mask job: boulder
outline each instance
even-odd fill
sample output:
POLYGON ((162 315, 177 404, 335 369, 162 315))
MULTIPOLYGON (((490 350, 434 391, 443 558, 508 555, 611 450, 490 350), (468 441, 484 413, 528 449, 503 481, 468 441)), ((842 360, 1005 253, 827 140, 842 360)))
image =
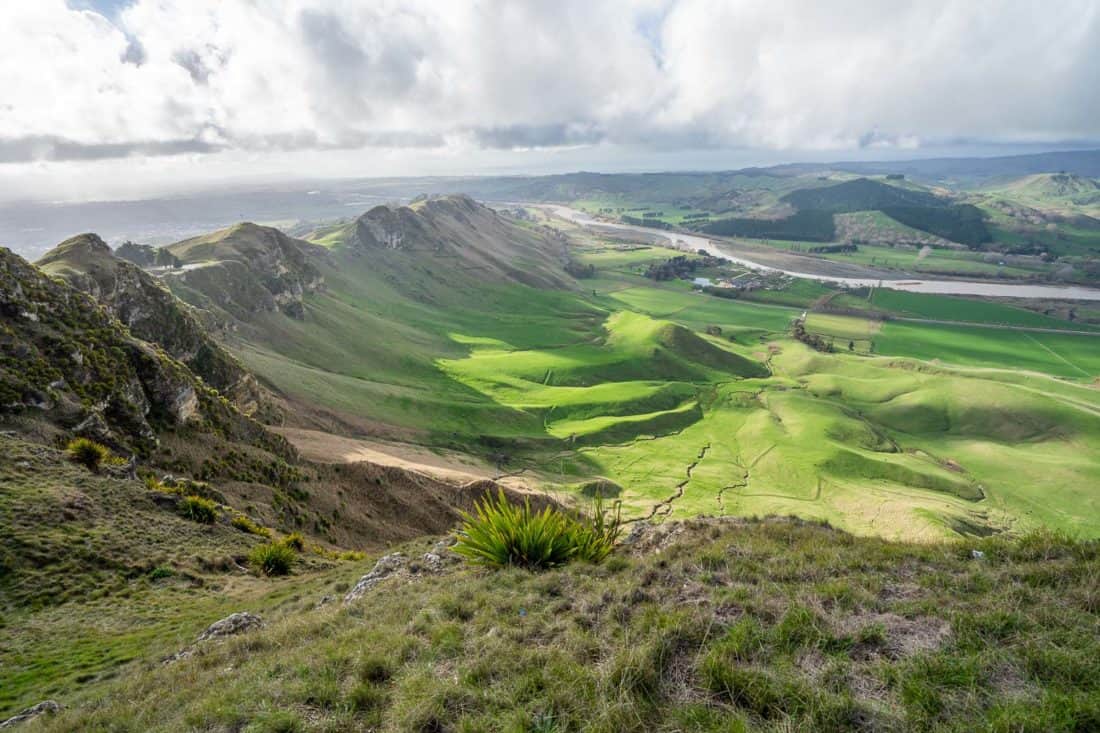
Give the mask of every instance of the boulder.
POLYGON ((345 595, 344 602, 349 603, 359 599, 380 582, 405 568, 408 563, 406 556, 399 552, 386 555, 379 559, 371 571, 361 577, 354 587, 345 595))
POLYGON ((198 642, 235 635, 263 627, 263 621, 259 616, 246 612, 237 612, 210 625, 196 640, 198 642))
POLYGON ((46 700, 24 710, 0 723, 0 729, 12 727, 31 720, 45 714, 55 714, 61 710, 61 706, 54 700, 46 700))

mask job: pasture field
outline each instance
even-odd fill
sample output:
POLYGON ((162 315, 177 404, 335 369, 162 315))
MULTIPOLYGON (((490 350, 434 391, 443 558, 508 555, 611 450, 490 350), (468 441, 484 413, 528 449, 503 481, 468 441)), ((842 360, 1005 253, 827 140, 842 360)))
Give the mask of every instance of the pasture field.
POLYGON ((1006 325, 1069 330, 1100 330, 1084 324, 1070 322, 1025 309, 990 301, 900 291, 876 287, 864 302, 875 309, 906 317, 921 318, 937 320, 975 322, 996 325, 1006 325))
MULTIPOLYGON (((806 329, 835 339, 837 353, 820 354, 790 338, 791 325, 824 288, 794 282, 785 304, 715 297, 692 291, 681 281, 655 283, 637 274, 648 263, 674 254, 661 248, 627 249, 590 239, 574 256, 596 267, 595 277, 578 280, 576 290, 540 290, 514 284, 417 288, 415 268, 410 270, 414 295, 355 260, 326 273, 328 290, 308 297, 306 322, 272 318, 241 338, 236 351, 247 365, 290 396, 319 403, 342 417, 353 430, 463 451, 499 462, 502 471, 518 471, 555 491, 571 492, 599 477, 612 482, 629 518, 788 514, 823 520, 856 533, 925 540, 961 533, 985 534, 1047 525, 1090 537, 1100 536, 1100 508, 1092 488, 1100 484, 1100 393, 1090 385, 1100 373, 1100 339, 1091 336, 963 325, 886 321, 810 312, 806 329)), ((834 302, 875 307, 912 317, 1053 328, 1066 323, 1005 305, 947 297, 915 295, 879 289, 868 301, 846 293, 834 302)))

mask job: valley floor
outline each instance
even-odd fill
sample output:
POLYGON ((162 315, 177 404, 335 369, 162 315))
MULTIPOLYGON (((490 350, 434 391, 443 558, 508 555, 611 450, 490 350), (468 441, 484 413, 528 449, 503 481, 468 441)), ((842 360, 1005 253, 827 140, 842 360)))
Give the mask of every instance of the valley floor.
POLYGON ((631 517, 754 516, 789 514, 827 521, 854 533, 923 540, 1053 527, 1086 537, 1100 536, 1100 389, 1100 330, 992 302, 873 289, 863 295, 796 282, 730 300, 695 292, 682 280, 658 282, 642 276, 645 268, 681 253, 652 245, 611 240, 558 220, 575 241, 571 256, 594 271, 573 292, 500 283, 458 288, 445 275, 408 264, 411 281, 423 296, 412 297, 352 259, 327 274, 328 292, 307 298, 307 323, 273 322, 236 346, 244 363, 285 393, 342 417, 351 434, 383 436, 352 440, 307 432, 308 423, 284 433, 318 461, 345 461, 360 456, 462 481, 516 473, 515 484, 585 498, 600 481, 631 517), (796 322, 825 347, 824 354, 791 337, 796 322), (891 313, 891 319, 833 314, 818 301, 845 313, 891 313))

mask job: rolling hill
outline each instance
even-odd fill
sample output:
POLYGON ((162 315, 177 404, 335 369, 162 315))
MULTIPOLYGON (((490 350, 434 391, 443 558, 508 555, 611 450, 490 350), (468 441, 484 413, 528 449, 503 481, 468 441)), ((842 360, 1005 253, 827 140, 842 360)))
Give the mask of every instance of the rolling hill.
MULTIPOLYGON (((670 251, 608 240, 542 216, 510 218, 460 195, 382 207, 294 238, 268 227, 241 224, 167 247, 179 264, 145 251, 146 271, 115 256, 94 234, 67 239, 35 265, 0 250, 0 508, 9 541, 0 546, 0 706, 12 713, 52 697, 62 708, 27 725, 44 730, 633 730, 1088 729, 1096 719, 1096 597, 1091 581, 1100 527, 1100 363, 1094 337, 1028 311, 978 302, 875 290, 864 301, 896 316, 953 320, 953 325, 831 314, 805 305, 826 295, 854 309, 858 293, 816 288, 795 306, 715 297, 640 274, 670 251), (545 573, 467 569, 447 547, 460 513, 505 478, 523 477, 538 505, 581 503, 608 489, 630 522, 615 553, 601 565, 571 565, 545 573), (200 373, 214 360, 262 383, 284 408, 268 427, 245 415, 200 373), (60 445, 79 432, 136 457, 135 469, 90 471, 70 461, 60 445), (291 553, 290 577, 267 577, 248 558, 274 542, 291 553), (404 444, 430 457, 418 469, 361 460, 404 444), (796 320, 820 337, 821 352, 791 337, 796 320), (307 461, 279 436, 312 440, 307 461), (209 501, 209 523, 185 507, 209 501), (476 464, 488 478, 454 478, 476 464), (444 479, 426 468, 456 462, 444 479), (242 610, 259 616, 237 629, 242 610)), ((919 201, 859 183, 836 192, 820 186, 811 201, 837 207, 919 201)))

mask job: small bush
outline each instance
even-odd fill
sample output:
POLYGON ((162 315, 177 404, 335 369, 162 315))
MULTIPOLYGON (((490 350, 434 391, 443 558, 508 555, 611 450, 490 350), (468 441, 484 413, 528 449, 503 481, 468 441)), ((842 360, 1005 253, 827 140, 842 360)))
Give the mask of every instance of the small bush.
POLYGON ((178 506, 180 511, 183 516, 193 521, 204 524, 212 524, 217 520, 218 512, 216 503, 210 500, 194 495, 190 495, 182 498, 178 506))
POLYGON ((111 451, 105 446, 87 438, 79 437, 69 442, 66 447, 67 452, 70 460, 81 465, 94 472, 99 470, 102 464, 109 462, 112 457, 111 451))
POLYGON ((256 523, 250 518, 243 514, 236 514, 231 520, 231 525, 236 528, 249 534, 270 538, 271 534, 271 530, 256 523))
POLYGON ((281 539, 280 544, 297 552, 302 552, 305 548, 305 538, 300 532, 292 532, 281 539))
POLYGON ((260 573, 267 576, 279 576, 288 574, 296 559, 296 552, 282 543, 267 543, 256 547, 249 553, 248 560, 249 564, 260 573))
POLYGON ((613 513, 604 512, 601 497, 596 497, 594 513, 590 517, 580 513, 572 513, 549 507, 539 512, 532 510, 529 499, 521 505, 510 503, 501 490, 496 498, 486 496, 476 506, 474 515, 463 513, 464 523, 454 550, 472 563, 494 567, 513 565, 533 569, 556 567, 576 559, 598 564, 611 553, 621 528, 618 502, 613 513))

